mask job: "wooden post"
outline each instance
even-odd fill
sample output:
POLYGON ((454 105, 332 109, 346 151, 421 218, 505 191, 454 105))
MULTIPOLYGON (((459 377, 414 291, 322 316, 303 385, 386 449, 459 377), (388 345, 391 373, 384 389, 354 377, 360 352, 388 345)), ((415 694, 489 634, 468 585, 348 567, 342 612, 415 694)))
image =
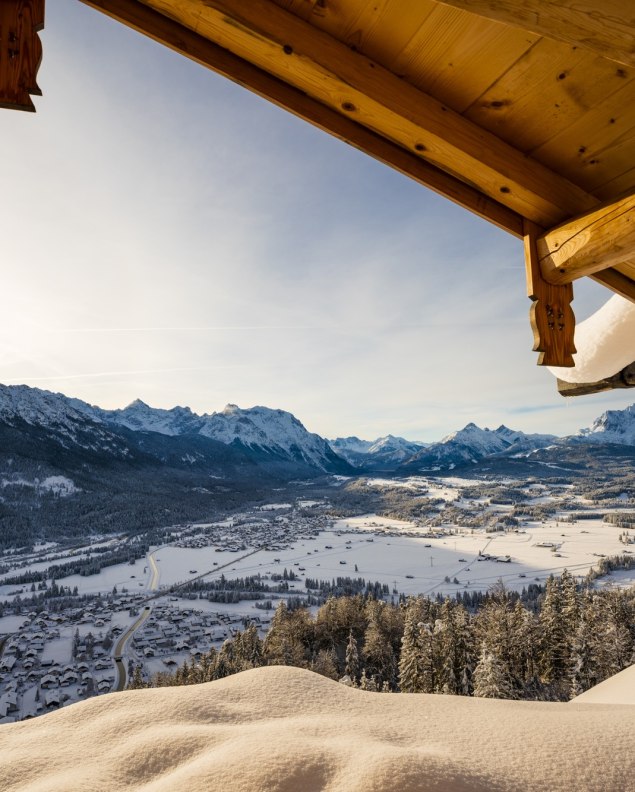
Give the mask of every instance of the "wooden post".
POLYGON ((571 283, 560 285, 553 285, 543 279, 536 247, 537 238, 542 233, 542 229, 529 221, 525 221, 524 226, 525 259, 528 295, 533 302, 530 311, 530 320, 534 336, 533 351, 539 352, 538 365, 547 365, 563 367, 571 367, 575 366, 572 354, 576 352, 574 344, 575 317, 570 305, 573 299, 573 289, 571 283))
POLYGON ((42 48, 38 33, 44 26, 44 0, 0 0, 0 107, 34 112, 35 108, 30 95, 41 95, 36 79, 42 55, 42 48))

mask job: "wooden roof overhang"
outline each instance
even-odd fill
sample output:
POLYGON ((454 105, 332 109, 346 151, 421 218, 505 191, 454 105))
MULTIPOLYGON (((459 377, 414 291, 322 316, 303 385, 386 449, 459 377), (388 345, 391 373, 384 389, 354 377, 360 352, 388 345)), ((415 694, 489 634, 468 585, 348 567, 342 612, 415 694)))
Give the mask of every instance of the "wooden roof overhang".
MULTIPOLYGON (((531 319, 540 365, 573 366, 575 320, 570 306, 573 280, 589 276, 613 291, 635 302, 635 0, 283 0, 80 0, 244 86, 456 202, 525 241, 528 293, 532 300, 531 319)), ((20 6, 43 0, 2 0, 20 6)))

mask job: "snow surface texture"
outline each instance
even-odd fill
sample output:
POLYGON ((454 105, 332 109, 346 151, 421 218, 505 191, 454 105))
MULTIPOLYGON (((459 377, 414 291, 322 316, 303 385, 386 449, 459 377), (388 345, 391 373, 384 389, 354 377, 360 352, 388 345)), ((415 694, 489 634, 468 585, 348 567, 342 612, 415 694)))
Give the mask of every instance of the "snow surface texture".
POLYGON ((570 703, 581 704, 622 704, 635 705, 635 664, 575 697, 570 703))
POLYGON ((616 294, 593 315, 576 326, 574 339, 577 352, 573 357, 576 365, 572 368, 549 367, 550 371, 557 377, 567 382, 576 383, 592 383, 614 375, 635 361, 635 303, 616 294))
POLYGON ((313 673, 289 667, 264 667, 203 685, 137 691, 101 696, 36 719, 0 727, 0 761, 3 792, 86 792, 101 788, 110 792, 207 792, 210 788, 235 792, 405 792, 429 790, 436 792, 545 792, 608 792, 632 789, 635 767, 632 741, 635 717, 634 706, 504 701, 447 696, 373 693, 348 688, 313 673))

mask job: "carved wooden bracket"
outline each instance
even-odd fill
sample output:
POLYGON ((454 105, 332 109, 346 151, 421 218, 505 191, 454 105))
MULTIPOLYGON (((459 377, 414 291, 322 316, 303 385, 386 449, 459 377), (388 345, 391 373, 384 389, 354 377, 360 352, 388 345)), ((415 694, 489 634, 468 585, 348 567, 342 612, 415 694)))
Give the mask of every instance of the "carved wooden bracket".
POLYGON ((544 280, 537 255, 536 240, 543 230, 527 220, 524 225, 525 257, 528 295, 533 302, 530 311, 530 320, 534 336, 534 345, 533 350, 539 352, 538 365, 547 365, 572 368, 575 364, 572 356, 576 351, 574 344, 575 317, 570 305, 573 299, 573 289, 571 283, 560 285, 553 285, 544 280))
POLYGON ((41 95, 36 79, 42 56, 42 47, 38 33, 44 26, 44 0, 0 0, 0 107, 34 112, 35 108, 30 95, 41 95))

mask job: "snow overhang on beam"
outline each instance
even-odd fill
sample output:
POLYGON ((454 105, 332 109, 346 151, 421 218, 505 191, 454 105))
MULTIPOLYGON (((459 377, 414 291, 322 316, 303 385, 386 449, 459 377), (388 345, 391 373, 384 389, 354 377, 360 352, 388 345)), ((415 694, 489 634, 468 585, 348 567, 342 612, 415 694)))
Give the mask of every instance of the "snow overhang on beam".
POLYGON ((44 26, 44 0, 0 0, 0 107, 34 112, 35 108, 30 95, 41 95, 36 79, 42 56, 42 48, 38 33, 44 26))
POLYGON ((635 387, 635 303, 620 296, 615 295, 593 315, 578 325, 575 331, 575 343, 578 351, 573 356, 574 366, 570 368, 548 367, 558 380, 558 390, 564 396, 583 395, 618 388, 635 387))

